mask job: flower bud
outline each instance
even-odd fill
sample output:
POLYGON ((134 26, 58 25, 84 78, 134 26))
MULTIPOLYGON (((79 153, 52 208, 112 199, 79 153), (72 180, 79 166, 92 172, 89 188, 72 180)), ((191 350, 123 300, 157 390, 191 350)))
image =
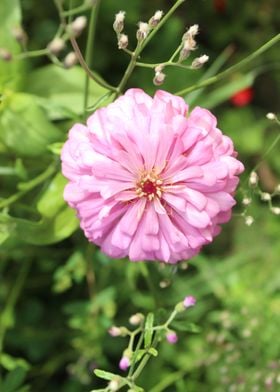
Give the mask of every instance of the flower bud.
POLYGON ((144 319, 144 315, 141 313, 137 313, 133 315, 129 318, 129 322, 131 325, 135 325, 135 326, 140 324, 143 320, 144 319))
POLYGON ((266 118, 270 120, 275 120, 276 119, 276 115, 275 114, 270 112, 271 113, 268 113, 266 114, 266 118))
POLYGON ((156 11, 154 15, 150 19, 148 23, 151 28, 153 28, 157 26, 163 15, 163 11, 157 10, 159 11, 156 11))
POLYGON ((111 380, 108 385, 109 391, 112 392, 118 391, 120 386, 119 378, 115 378, 111 380))
POLYGON ((178 336, 177 336, 176 332, 172 331, 169 331, 168 333, 167 331, 166 338, 168 342, 168 343, 172 344, 176 344, 178 340, 178 336))
POLYGON ((124 34, 120 34, 118 40, 118 47, 119 49, 123 49, 127 48, 128 44, 128 36, 124 34))
POLYGON ((258 178, 259 180, 257 173, 254 171, 252 171, 249 178, 249 185, 252 186, 256 186, 258 182, 258 178))
POLYGON ((184 299, 183 303, 185 308, 188 308, 194 306, 196 303, 196 298, 193 296, 186 296, 184 299))
POLYGON ((262 192, 261 195, 261 199, 264 201, 270 201, 271 199, 271 195, 267 192, 262 192))
POLYGON ((117 34, 122 32, 124 27, 125 13, 124 11, 120 11, 115 15, 115 19, 113 24, 113 28, 114 30, 117 34))
POLYGON ((164 81, 166 76, 163 72, 156 72, 154 77, 153 80, 154 85, 158 86, 162 84, 163 84, 164 81))
POLYGON ((181 62, 183 61, 189 56, 190 52, 195 50, 196 48, 196 41, 192 38, 194 37, 190 36, 185 40, 184 41, 183 46, 180 52, 179 57, 179 62, 181 62))
POLYGON ((56 37, 58 38, 55 38, 49 43, 47 47, 50 52, 51 53, 55 55, 59 54, 64 48, 65 46, 65 42, 62 38, 56 37))
POLYGON ((20 43, 22 44, 26 44, 28 39, 26 32, 22 29, 23 28, 19 26, 14 28, 13 27, 12 33, 13 37, 20 43))
POLYGON ((120 361, 119 364, 119 368, 124 371, 126 371, 130 366, 130 361, 129 357, 125 356, 123 356, 120 361))
POLYGON ((246 216, 245 219, 245 223, 247 226, 251 226, 253 224, 254 220, 255 219, 251 216, 246 216))
POLYGON ((78 60, 77 56, 75 52, 69 52, 66 56, 63 63, 64 63, 64 67, 67 69, 71 68, 72 67, 76 64, 77 64, 78 60))
POLYGON ((87 18, 84 16, 78 16, 71 24, 71 29, 75 36, 80 35, 85 28, 87 24, 87 18))
POLYGON ((271 207, 271 212, 276 215, 280 215, 280 207, 271 207))
POLYGON ((249 206, 247 205, 251 204, 252 200, 251 198, 245 197, 244 197, 242 201, 242 204, 246 206, 249 206))
POLYGON ((205 55, 203 55, 199 57, 194 59, 191 66, 193 70, 194 69, 199 69, 209 60, 209 56, 205 55))
POLYGON ((114 326, 112 326, 108 331, 109 334, 113 337, 121 336, 121 328, 114 326))
POLYGON ((148 24, 149 23, 139 22, 139 28, 136 33, 137 40, 140 42, 144 40, 147 36, 149 32, 150 28, 148 24))
POLYGON ((7 62, 12 60, 12 53, 4 48, 0 48, 0 60, 2 60, 7 62))

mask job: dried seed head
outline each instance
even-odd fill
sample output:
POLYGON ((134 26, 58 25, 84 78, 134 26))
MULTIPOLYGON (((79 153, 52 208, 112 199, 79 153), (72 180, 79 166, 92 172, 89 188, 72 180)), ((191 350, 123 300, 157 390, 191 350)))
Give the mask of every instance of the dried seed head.
POLYGON ((65 45, 65 41, 61 38, 57 38, 59 37, 55 38, 47 45, 48 50, 53 54, 56 55, 58 54, 64 49, 65 45))
POLYGON ((184 40, 182 49, 181 50, 179 56, 179 62, 181 62, 185 60, 189 56, 190 52, 195 50, 196 48, 196 41, 192 38, 194 37, 190 36, 186 39, 184 40))
POLYGON ((6 49, 4 48, 0 48, 0 60, 2 60, 8 62, 12 60, 12 53, 6 49))
POLYGON ((199 69, 209 60, 209 56, 205 55, 203 55, 199 57, 194 59, 191 66, 193 70, 194 69, 199 69))
POLYGON ((85 28, 87 24, 87 18, 84 16, 78 16, 71 24, 71 29, 75 36, 80 35, 85 28))
POLYGON ((122 32, 124 27, 125 13, 124 11, 120 11, 115 15, 115 19, 113 24, 113 28, 116 33, 120 33, 122 32))
POLYGON ((153 81, 154 85, 158 86, 162 84, 163 84, 164 80, 165 80, 166 76, 163 72, 159 71, 160 72, 155 72, 155 77, 154 75, 153 81))
POLYGON ((148 24, 149 23, 139 22, 139 27, 136 33, 137 40, 140 42, 144 40, 147 36, 149 32, 150 28, 148 24))
POLYGON ((72 67, 76 64, 77 64, 78 60, 77 56, 75 52, 71 52, 67 54, 65 58, 63 64, 64 62, 64 66, 67 70, 68 69, 72 67))
POLYGON ((163 11, 158 10, 158 11, 155 12, 155 13, 149 21, 149 26, 152 28, 156 27, 161 19, 163 15, 163 11))
POLYGON ((127 48, 128 44, 128 36, 124 34, 120 34, 118 38, 118 47, 119 49, 123 49, 127 48))

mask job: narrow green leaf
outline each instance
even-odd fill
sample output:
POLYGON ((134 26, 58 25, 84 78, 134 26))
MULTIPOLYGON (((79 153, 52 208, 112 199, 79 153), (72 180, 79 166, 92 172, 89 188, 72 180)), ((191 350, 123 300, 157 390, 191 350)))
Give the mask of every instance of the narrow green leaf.
POLYGON ((153 313, 149 313, 147 316, 145 324, 144 340, 145 348, 150 347, 152 340, 153 332, 152 328, 153 328, 154 319, 154 315, 153 313))
POLYGON ((95 369, 94 372, 97 377, 110 381, 111 380, 119 377, 119 376, 113 373, 101 370, 102 369, 95 369))
POLYGON ((182 320, 180 321, 176 320, 171 323, 171 327, 175 330, 186 332, 199 333, 201 332, 201 328, 195 324, 193 323, 188 323, 182 320))
POLYGON ((22 383, 23 383, 26 376, 26 369, 25 369, 21 367, 17 367, 9 373, 8 374, 5 379, 1 387, 1 391, 4 392, 17 392, 22 383))

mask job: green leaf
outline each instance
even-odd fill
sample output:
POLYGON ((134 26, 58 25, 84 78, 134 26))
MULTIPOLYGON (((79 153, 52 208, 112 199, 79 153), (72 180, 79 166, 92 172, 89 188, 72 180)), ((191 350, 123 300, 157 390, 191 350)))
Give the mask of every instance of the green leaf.
POLYGON ((113 373, 101 370, 102 369, 95 369, 94 372, 97 377, 104 379, 109 381, 116 378, 119 378, 119 376, 113 373))
POLYGON ((248 87, 252 86, 253 83, 256 76, 256 72, 251 72, 244 75, 240 75, 236 76, 231 80, 227 81, 224 85, 215 88, 214 90, 207 93, 200 97, 195 103, 197 103, 201 106, 210 109, 217 106, 222 103, 226 101, 233 95, 239 91, 248 87))
POLYGON ((184 332, 200 333, 201 332, 201 328, 195 324, 193 323, 186 323, 184 320, 180 321, 176 320, 178 321, 173 321, 171 324, 172 329, 173 329, 184 332))
POLYGON ((145 348, 150 347, 152 340, 153 332, 152 328, 153 328, 154 319, 154 315, 153 313, 149 313, 147 316, 145 324, 144 341, 145 348))
POLYGON ((153 347, 150 347, 148 350, 148 353, 155 357, 159 356, 158 355, 158 351, 153 347))
POLYGON ((27 361, 21 358, 13 357, 10 355, 6 353, 2 353, 0 357, 0 365, 7 370, 11 371, 18 367, 28 370, 30 369, 30 366, 27 361))
MULTIPOLYGON (((51 119, 72 118, 83 113, 85 74, 82 68, 78 66, 66 70, 53 65, 49 65, 44 67, 43 67, 30 74, 27 80, 26 88, 29 93, 40 97, 39 104, 43 106, 51 119)), ((108 95, 109 91, 92 80, 90 80, 89 87, 89 106, 94 106, 100 99, 100 105, 98 106, 104 105, 111 101, 111 99, 108 95)))
MULTIPOLYGON (((9 51, 12 55, 17 54, 20 50, 20 46, 12 35, 12 31, 20 26, 21 22, 21 17, 20 0, 0 0, 0 48, 9 51)), ((6 61, 0 60, 0 90, 7 86, 7 87, 12 88, 17 86, 20 80, 20 72, 22 68, 22 62, 16 61, 6 61)))
POLYGON ((1 391, 4 392, 18 392, 18 390, 22 383, 23 383, 26 376, 26 369, 25 369, 21 367, 17 367, 9 373, 8 374, 5 379, 1 387, 1 391))
POLYGON ((36 157, 40 156, 47 151, 47 146, 53 142, 62 141, 64 137, 60 130, 53 125, 47 118, 46 114, 38 105, 35 98, 27 94, 20 93, 16 93, 5 96, 1 105, 0 118, 0 139, 7 148, 21 156, 25 156, 36 157))

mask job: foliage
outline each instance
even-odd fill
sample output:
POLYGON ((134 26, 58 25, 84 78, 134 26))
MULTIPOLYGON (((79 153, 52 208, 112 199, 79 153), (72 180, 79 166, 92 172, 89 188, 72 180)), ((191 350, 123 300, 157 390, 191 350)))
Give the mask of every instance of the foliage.
MULTIPOLYGON (((251 64, 206 88, 196 90, 185 97, 191 106, 198 105, 213 109, 219 118, 219 125, 233 140, 247 168, 237 197, 239 201, 235 218, 224 227, 221 236, 198 257, 177 267, 139 263, 134 264, 124 260, 111 260, 86 240, 78 229, 79 223, 73 211, 65 203, 62 196, 65 181, 60 172, 60 149, 72 124, 85 119, 84 98, 85 73, 79 65, 66 70, 50 63, 48 58, 34 57, 0 62, 0 192, 0 391, 7 392, 46 391, 79 392, 106 387, 113 374, 120 374, 118 364, 122 353, 126 348, 124 339, 110 336, 107 331, 113 324, 128 327, 128 318, 137 311, 146 315, 154 313, 155 323, 149 315, 146 320, 145 349, 150 349, 153 325, 159 325, 171 314, 173 307, 189 294, 196 295, 197 304, 188 314, 175 320, 171 327, 178 333, 179 341, 175 346, 162 340, 158 356, 151 359, 136 383, 149 392, 257 391, 278 390, 280 381, 279 342, 277 338, 280 325, 279 228, 279 216, 273 213, 272 207, 279 204, 279 192, 274 190, 279 182, 280 162, 277 147, 268 154, 263 155, 279 135, 279 127, 265 118, 266 112, 276 111, 280 101, 278 64, 279 45, 273 47, 251 64), (254 95, 252 104, 236 109, 228 99, 238 91, 253 85, 254 95), (260 182, 258 187, 248 187, 248 175, 256 164, 260 182), (244 216, 254 216, 255 222, 251 227, 244 225, 244 216), (273 204, 261 198, 264 192, 273 194, 273 204), (249 206, 241 206, 245 196, 253 200, 249 206)), ((186 25, 200 23, 199 51, 211 55, 209 68, 194 71, 169 67, 163 88, 175 92, 212 76, 243 58, 275 34, 279 16, 275 11, 277 0, 260 1, 257 7, 254 0, 226 2, 226 11, 222 14, 213 5, 217 2, 200 0, 183 4, 141 55, 141 61, 162 62, 174 51, 186 25)), ((157 8, 168 12, 169 2, 161 0, 154 2, 103 0, 100 6, 94 55, 91 61, 96 72, 114 85, 119 83, 129 58, 127 53, 118 50, 111 26, 115 13, 122 9, 127 11, 127 31, 133 43, 136 22, 150 18, 157 8)), ((1 0, 0 5, 0 46, 12 52, 14 57, 23 51, 11 32, 22 24, 30 32, 29 47, 35 50, 46 47, 55 34, 58 25, 57 10, 51 3, 32 0, 1 0)), ((107 88, 92 79, 89 83, 88 111, 109 102, 111 98, 107 88)), ((127 83, 153 93, 153 69, 137 68, 127 83)), ((86 33, 78 38, 83 53, 86 46, 86 33)), ((63 56, 71 49, 68 41, 63 56)), ((82 2, 72 1, 74 8, 82 2)))

